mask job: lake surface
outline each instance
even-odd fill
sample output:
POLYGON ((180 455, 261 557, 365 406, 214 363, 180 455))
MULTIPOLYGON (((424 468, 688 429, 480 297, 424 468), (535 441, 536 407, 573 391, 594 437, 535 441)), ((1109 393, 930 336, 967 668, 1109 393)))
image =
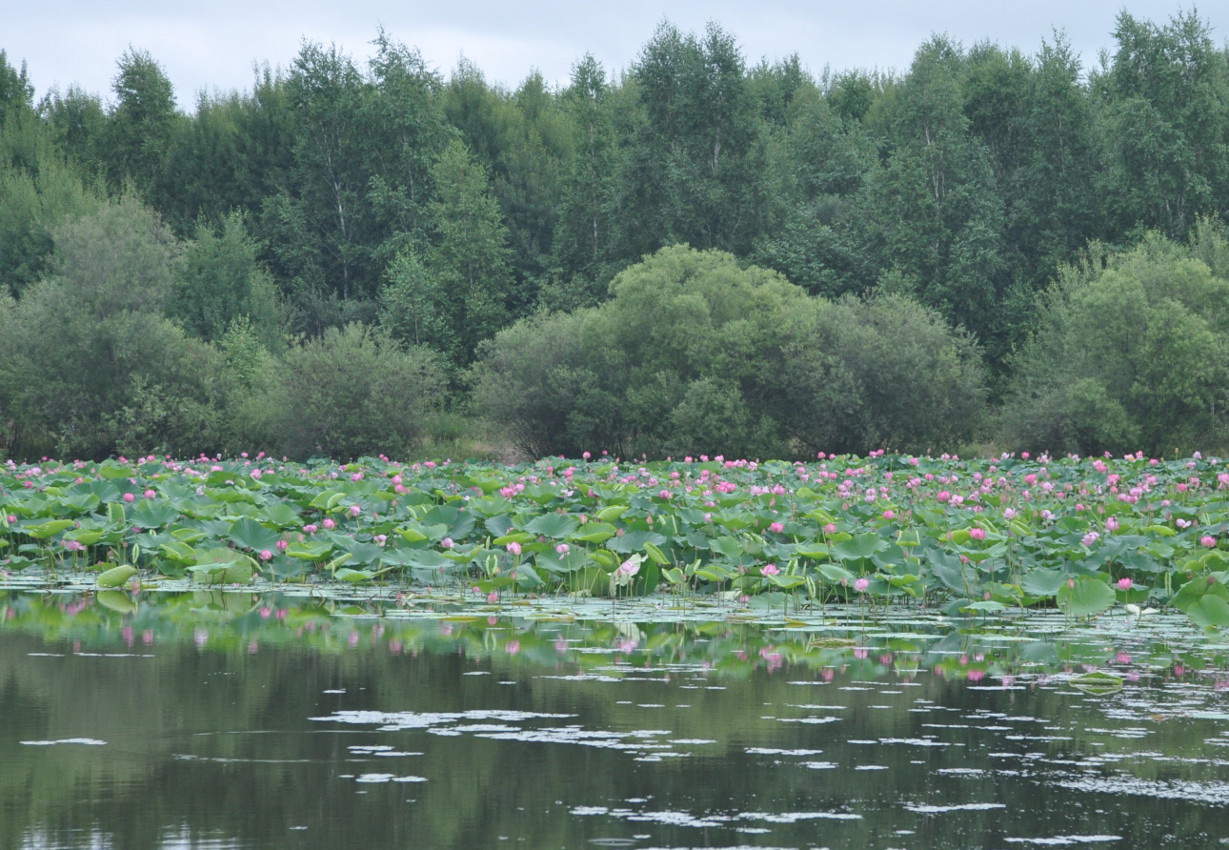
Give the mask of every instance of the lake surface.
POLYGON ((2 848, 652 848, 830 848, 1225 847, 1229 842, 1229 664, 1222 638, 1202 636, 1183 619, 1108 615, 1086 625, 1043 614, 994 624, 954 623, 917 611, 772 612, 658 602, 580 607, 576 618, 549 604, 486 606, 462 599, 442 603, 386 596, 347 599, 212 592, 102 593, 0 591, 0 843, 2 848))

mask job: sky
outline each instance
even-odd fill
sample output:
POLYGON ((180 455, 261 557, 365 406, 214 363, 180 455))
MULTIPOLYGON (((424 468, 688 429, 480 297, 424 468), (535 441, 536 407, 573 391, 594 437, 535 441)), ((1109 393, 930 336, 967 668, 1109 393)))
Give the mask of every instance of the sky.
POLYGON ((1212 38, 1219 48, 1229 43, 1229 4, 1144 0, 857 0, 794 2, 787 0, 687 0, 680 2, 549 0, 447 0, 440 2, 377 0, 195 0, 181 3, 164 0, 38 0, 13 4, 0 23, 0 47, 13 67, 25 62, 38 99, 54 86, 62 92, 74 85, 109 102, 118 59, 130 48, 149 51, 173 83, 179 107, 190 111, 200 95, 251 90, 255 65, 287 68, 305 41, 338 47, 364 69, 380 27, 396 41, 418 49, 428 66, 447 77, 463 57, 483 72, 489 82, 513 89, 535 70, 551 85, 565 85, 575 62, 590 52, 614 77, 631 66, 663 20, 686 32, 702 33, 708 22, 716 23, 738 43, 748 64, 797 56, 812 75, 853 69, 906 72, 917 47, 933 34, 945 34, 967 48, 984 40, 1033 55, 1060 30, 1088 67, 1096 66, 1100 50, 1112 48, 1114 23, 1121 10, 1163 26, 1178 12, 1194 10, 1212 26, 1212 38))

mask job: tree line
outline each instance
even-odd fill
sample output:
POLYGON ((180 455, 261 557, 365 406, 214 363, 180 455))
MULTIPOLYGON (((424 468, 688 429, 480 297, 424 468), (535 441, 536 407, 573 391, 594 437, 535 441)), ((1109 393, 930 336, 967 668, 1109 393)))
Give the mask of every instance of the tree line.
POLYGON ((0 57, 0 448, 17 456, 266 448, 291 455, 413 451, 426 438, 447 442, 482 417, 525 451, 711 452, 795 455, 818 450, 949 449, 975 442, 1082 452, 1226 445, 1225 217, 1229 206, 1229 57, 1194 11, 1158 24, 1121 13, 1100 65, 1085 70, 1060 33, 1031 55, 983 42, 967 49, 940 35, 923 43, 906 73, 804 71, 796 57, 748 63, 732 35, 715 25, 693 34, 662 23, 627 70, 615 75, 586 55, 559 88, 532 73, 514 90, 492 85, 465 61, 446 78, 382 30, 364 67, 334 46, 306 43, 287 69, 261 69, 249 91, 207 95, 184 110, 156 58, 135 48, 120 57, 110 100, 72 87, 35 101, 26 70, 0 57))

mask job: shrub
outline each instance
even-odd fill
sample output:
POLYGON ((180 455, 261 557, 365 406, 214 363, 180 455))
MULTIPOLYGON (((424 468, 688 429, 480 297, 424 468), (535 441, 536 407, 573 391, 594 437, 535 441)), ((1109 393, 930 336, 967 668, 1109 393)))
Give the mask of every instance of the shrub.
POLYGON ((0 326, 0 397, 7 406, 14 455, 48 445, 60 456, 100 458, 116 453, 162 449, 193 452, 216 448, 220 439, 218 406, 222 378, 216 354, 207 344, 191 339, 158 312, 170 289, 176 258, 175 242, 153 214, 132 200, 103 206, 98 212, 54 227, 55 247, 50 262, 53 274, 27 289, 0 326))
POLYGON ((264 447, 293 458, 324 456, 349 459, 378 453, 404 455, 422 438, 428 415, 438 406, 445 379, 437 356, 421 348, 401 349, 387 336, 358 324, 351 324, 341 329, 327 329, 322 337, 301 342, 288 349, 280 359, 271 361, 249 395, 236 404, 237 433, 251 435, 264 447))
POLYGON ((1153 234, 1130 251, 1108 256, 1095 245, 1083 264, 1064 268, 1046 295, 1037 329, 1017 360, 1017 373, 1000 417, 1000 431, 1012 447, 1083 453, 1144 450, 1154 455, 1207 448, 1224 442, 1226 387, 1229 375, 1229 279, 1216 276, 1204 261, 1190 257, 1192 251, 1153 234))
POLYGON ((658 252, 616 276, 611 285, 611 301, 571 314, 545 314, 506 329, 483 347, 471 374, 475 409, 504 426, 511 439, 529 454, 565 453, 604 448, 626 455, 724 454, 752 457, 810 455, 819 450, 859 451, 884 445, 907 450, 949 445, 970 436, 986 399, 979 356, 971 338, 950 331, 935 313, 902 296, 833 304, 808 295, 773 271, 740 267, 731 255, 676 246, 658 252))

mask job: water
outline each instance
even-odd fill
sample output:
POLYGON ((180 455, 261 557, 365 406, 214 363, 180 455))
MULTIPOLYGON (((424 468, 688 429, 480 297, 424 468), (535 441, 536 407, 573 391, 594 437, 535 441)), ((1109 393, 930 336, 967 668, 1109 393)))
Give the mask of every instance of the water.
POLYGON ((864 611, 805 617, 702 609, 603 609, 605 619, 573 620, 545 607, 492 611, 386 600, 328 600, 213 593, 149 595, 130 608, 117 597, 0 592, 0 848, 579 848, 833 848, 1222 847, 1229 843, 1229 702, 1224 648, 1176 620, 1109 617, 1083 627, 1042 615, 986 629, 942 623, 910 611, 866 622, 864 611), (1084 677, 1090 669, 1110 675, 1101 682, 1084 677))

